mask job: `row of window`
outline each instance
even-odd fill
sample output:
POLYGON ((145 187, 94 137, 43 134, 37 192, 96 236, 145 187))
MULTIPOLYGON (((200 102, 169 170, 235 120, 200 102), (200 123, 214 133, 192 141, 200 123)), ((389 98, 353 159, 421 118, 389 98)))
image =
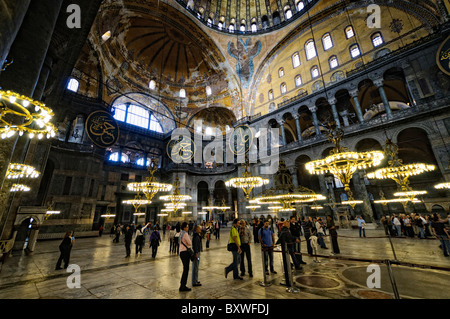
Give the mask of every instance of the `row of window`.
MULTIPOLYGON (((225 23, 225 17, 221 16, 217 24, 217 29, 222 30, 227 29, 229 32, 233 33, 236 29, 236 24, 235 19, 231 19, 231 20, 227 28, 226 28, 225 23)), ((305 7, 305 2, 312 2, 312 0, 297 0, 295 5, 298 12, 302 11, 305 7)), ((286 5, 283 10, 284 10, 285 18, 287 20, 291 19, 293 16, 292 8, 288 5, 286 5)), ((250 32, 258 32, 257 22, 257 18, 252 18, 250 22, 250 32)), ((247 23, 245 19, 242 19, 240 22, 239 31, 243 32, 247 32, 247 23)), ((202 19, 204 12, 204 8, 200 7, 197 13, 197 18, 202 19)), ((194 1, 189 1, 186 8, 193 10, 194 8, 194 1)), ((212 27, 214 22, 210 16, 206 22, 209 27, 212 27)), ((264 25, 265 20, 262 18, 262 22, 264 25)))
MULTIPOLYGON (((309 60, 318 55, 317 53, 314 42, 311 38, 305 44, 306 59, 309 60)), ((376 32, 371 36, 372 43, 374 47, 378 47, 384 43, 384 42, 381 32, 376 32)), ((330 34, 326 33, 322 38, 322 42, 325 50, 328 50, 333 47, 333 42, 330 34)), ((361 55, 361 51, 359 46, 356 42, 349 47, 350 56, 354 59, 361 55)), ((333 55, 328 60, 330 69, 334 69, 339 66, 339 62, 337 56, 333 55)), ((301 65, 299 53, 297 52, 292 55, 292 60, 293 68, 296 68, 301 65)), ((321 75, 318 66, 316 65, 311 68, 310 72, 313 80, 321 75)), ((354 34, 352 26, 348 26, 345 30, 347 38, 353 37, 354 34)), ((301 76, 297 75, 294 79, 295 85, 297 87, 301 86, 303 83, 301 76)), ((280 86, 281 95, 287 93, 287 86, 284 81, 280 86)), ((283 77, 285 74, 284 68, 282 66, 278 71, 279 78, 283 77)), ((274 100, 274 95, 273 90, 271 89, 268 94, 269 100, 274 100)))
MULTIPOLYGON (((307 60, 310 60, 317 56, 317 52, 314 40, 310 38, 304 45, 306 57, 307 60)), ((330 33, 327 33, 322 36, 322 43, 324 51, 326 51, 330 49, 334 46, 332 38, 330 33)), ((376 32, 371 36, 371 40, 374 48, 379 46, 383 44, 384 42, 381 32, 376 32)), ((350 54, 352 58, 358 57, 361 53, 359 46, 357 43, 350 46, 350 54)), ((297 68, 301 65, 300 56, 298 52, 296 52, 291 56, 293 68, 297 68)), ((348 40, 355 36, 352 25, 345 28, 345 33, 348 40)), ((333 64, 330 63, 330 66, 333 65, 332 69, 337 66, 337 58, 333 57, 333 64)), ((284 76, 284 69, 281 68, 279 71, 279 77, 284 76)))

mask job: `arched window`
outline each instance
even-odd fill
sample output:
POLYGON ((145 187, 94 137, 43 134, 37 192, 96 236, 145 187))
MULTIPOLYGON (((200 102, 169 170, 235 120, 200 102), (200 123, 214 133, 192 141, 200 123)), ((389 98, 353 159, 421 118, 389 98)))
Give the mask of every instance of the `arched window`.
POLYGON ((212 94, 212 91, 210 86, 206 86, 205 91, 206 91, 206 95, 209 96, 212 94))
POLYGON ((223 22, 219 21, 218 24, 218 29, 221 30, 222 30, 223 26, 223 22))
POLYGON ((235 29, 234 24, 230 24, 228 28, 229 32, 232 33, 233 33, 235 29))
POLYGON ((300 61, 300 57, 298 52, 297 52, 293 54, 292 57, 293 68, 295 68, 299 66, 300 66, 301 62, 300 61))
POLYGON ((245 24, 241 24, 240 29, 241 32, 245 32, 246 30, 246 25, 245 24))
POLYGON ((253 32, 257 32, 257 26, 256 22, 255 22, 251 24, 251 31, 253 32))
POLYGON ((361 55, 361 52, 358 44, 352 44, 354 45, 350 46, 350 54, 352 58, 355 58, 361 55))
POLYGON ((336 56, 332 56, 331 58, 330 56, 329 62, 330 68, 333 69, 337 67, 338 67, 339 63, 338 64, 338 60, 336 56))
POLYGON ((319 69, 317 66, 313 66, 311 69, 311 75, 313 79, 319 77, 320 74, 319 69))
MULTIPOLYGON (((136 164, 140 166, 144 166, 145 162, 144 164, 144 157, 140 157, 136 162, 136 164)), ((147 158, 146 162, 146 166, 150 166, 151 162, 151 158, 147 158)))
POLYGON ((73 78, 71 78, 68 83, 67 88, 69 90, 74 92, 78 92, 79 86, 79 81, 73 78))
POLYGON ((300 75, 297 75, 295 78, 295 86, 298 87, 302 85, 302 79, 300 75))
POLYGON ((296 5, 297 9, 297 11, 299 11, 303 10, 303 9, 305 6, 303 1, 298 1, 296 5))
POLYGON ((269 100, 273 100, 274 99, 273 90, 271 90, 273 89, 269 90, 268 94, 268 98, 269 100))
POLYGON ((286 19, 290 19, 292 16, 293 15, 292 12, 291 8, 288 6, 287 5, 284 9, 286 19))
POLYGON ((307 60, 311 60, 312 58, 316 57, 317 54, 314 42, 311 38, 311 40, 308 40, 305 44, 305 49, 307 60))
POLYGON ((325 51, 328 50, 333 47, 333 42, 330 34, 328 33, 326 33, 322 38, 323 47, 325 51))
POLYGON ((179 93, 179 97, 182 98, 186 98, 186 93, 185 89, 180 89, 179 93))
POLYGON ((211 27, 213 22, 211 18, 208 18, 207 21, 207 26, 211 27))
POLYGON ((133 125, 156 132, 163 133, 162 127, 159 122, 150 111, 150 110, 144 107, 136 105, 130 104, 122 104, 114 106, 114 118, 118 121, 124 122, 133 125))
POLYGON ((284 68, 282 67, 278 70, 278 74, 280 78, 284 76, 284 68))
POLYGON ((285 94, 287 91, 287 87, 286 83, 283 82, 280 86, 281 94, 285 94))
POLYGON ((149 87, 152 91, 153 90, 156 88, 156 84, 155 80, 151 80, 149 83, 149 87))
POLYGON ((352 38, 355 34, 354 33, 353 27, 350 25, 346 27, 345 30, 345 34, 347 39, 348 39, 352 38))
POLYGON ((371 37, 372 43, 374 47, 377 47, 383 44, 384 42, 383 38, 380 32, 376 32, 378 33, 374 33, 371 37))
MULTIPOLYGON (((118 162, 119 160, 119 152, 113 152, 115 153, 111 153, 108 159, 113 162, 118 162)), ((121 159, 120 157, 121 162, 126 163, 129 161, 129 157, 124 153, 121 153, 121 159)))

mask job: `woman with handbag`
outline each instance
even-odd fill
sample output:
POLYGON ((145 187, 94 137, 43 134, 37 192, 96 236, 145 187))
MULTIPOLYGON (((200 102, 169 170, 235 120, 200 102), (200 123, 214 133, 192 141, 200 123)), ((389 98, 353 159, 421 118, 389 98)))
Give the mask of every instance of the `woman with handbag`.
POLYGON ((190 238, 188 234, 189 226, 187 222, 183 222, 181 226, 181 233, 179 237, 180 244, 179 252, 180 258, 183 264, 183 271, 180 283, 179 292, 186 291, 191 291, 191 289, 186 286, 188 278, 189 270, 189 266, 191 259, 191 255, 189 249, 193 252, 191 247, 192 245, 190 238))

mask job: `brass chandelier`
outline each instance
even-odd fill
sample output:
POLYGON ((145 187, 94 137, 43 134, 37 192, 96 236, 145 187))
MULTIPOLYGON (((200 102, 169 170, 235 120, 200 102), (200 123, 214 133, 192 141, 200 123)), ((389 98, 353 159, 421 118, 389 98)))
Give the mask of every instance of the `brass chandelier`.
POLYGON ((245 156, 244 171, 242 177, 232 178, 224 183, 228 187, 241 188, 245 194, 247 199, 249 199, 250 194, 253 189, 257 187, 260 187, 269 183, 269 180, 263 178, 259 176, 252 176, 249 170, 249 160, 247 155, 245 156))
POLYGON ((192 199, 192 197, 188 195, 184 195, 180 194, 180 182, 178 176, 176 176, 174 184, 174 190, 172 195, 170 195, 160 196, 159 200, 167 201, 167 203, 163 204, 167 207, 161 211, 172 211, 175 213, 179 210, 184 208, 187 204, 184 202, 192 199))
POLYGON ((380 151, 356 152, 351 152, 346 148, 341 146, 340 143, 343 137, 344 133, 342 129, 338 128, 334 122, 330 124, 330 128, 328 132, 328 139, 335 145, 334 149, 330 151, 330 155, 324 159, 312 161, 305 164, 306 169, 312 174, 322 175, 329 173, 335 176, 341 181, 348 196, 348 201, 342 201, 341 204, 347 204, 353 207, 357 204, 363 202, 354 199, 353 194, 350 188, 350 182, 355 172, 359 169, 365 169, 380 165, 384 157, 384 153, 380 151))
POLYGON ((142 182, 129 183, 127 186, 128 190, 134 192, 142 192, 148 200, 152 200, 155 195, 159 192, 166 192, 172 190, 172 184, 161 183, 157 182, 156 178, 154 175, 157 169, 156 161, 153 158, 148 168, 150 176, 146 178, 146 181, 142 182))
POLYGON ((412 202, 415 200, 415 196, 427 194, 427 191, 421 191, 413 190, 408 179, 412 176, 421 174, 425 172, 433 171, 436 167, 432 165, 421 163, 403 164, 403 160, 398 157, 398 146, 389 139, 388 139, 384 148, 386 155, 390 158, 388 162, 388 167, 379 169, 366 175, 370 179, 391 179, 396 182, 400 190, 399 192, 394 193, 394 196, 401 198, 405 204, 410 201, 412 202))
POLYGON ((50 121, 54 115, 53 111, 43 103, 32 99, 26 96, 10 91, 6 91, 0 90, 0 138, 4 139, 12 137, 16 135, 16 132, 21 137, 24 133, 28 133, 28 137, 31 138, 37 137, 38 139, 55 137, 57 130, 53 124, 50 121))
POLYGON ((270 209, 274 209, 279 212, 287 212, 297 210, 292 205, 296 203, 306 203, 326 199, 323 195, 317 194, 312 190, 302 186, 295 187, 292 182, 292 178, 287 169, 284 161, 280 159, 278 171, 275 175, 275 186, 263 192, 263 195, 254 198, 249 202, 252 204, 256 204, 260 205, 265 204, 274 204, 277 206, 267 207, 270 209))

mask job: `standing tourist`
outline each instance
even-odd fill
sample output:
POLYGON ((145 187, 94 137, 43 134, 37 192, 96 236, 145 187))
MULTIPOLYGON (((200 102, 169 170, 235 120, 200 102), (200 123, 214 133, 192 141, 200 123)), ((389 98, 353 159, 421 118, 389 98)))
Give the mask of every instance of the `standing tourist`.
POLYGON ((313 251, 312 246, 310 241, 311 233, 313 226, 312 222, 311 217, 306 218, 306 215, 303 219, 302 226, 307 246, 307 251, 309 255, 313 255, 313 251))
POLYGON ((187 248, 191 248, 192 244, 188 234, 189 227, 187 222, 182 222, 184 223, 180 226, 181 230, 179 238, 179 254, 182 261, 183 267, 183 272, 181 277, 179 290, 180 292, 187 291, 191 291, 191 289, 186 286, 188 278, 189 271, 190 257, 187 248))
POLYGON ((295 216, 291 216, 289 223, 289 228, 290 232, 295 239, 295 244, 293 244, 295 255, 294 253, 294 257, 298 260, 298 263, 303 264, 307 264, 303 261, 301 253, 301 243, 300 239, 301 233, 301 224, 297 221, 295 216))
POLYGON ((60 254, 60 256, 58 260, 56 265, 55 270, 59 270, 62 269, 61 266, 62 261, 64 261, 64 269, 68 269, 67 268, 69 264, 70 256, 74 241, 73 235, 73 231, 67 231, 62 241, 59 246, 60 254))
POLYGON ((200 258, 200 254, 202 250, 202 242, 201 231, 201 227, 197 225, 198 226, 194 226, 193 243, 192 247, 195 254, 195 258, 193 262, 192 263, 192 285, 193 287, 200 286, 202 285, 198 279, 198 274, 200 258))
POLYGON ((130 257, 131 251, 131 244, 133 236, 133 231, 130 226, 130 225, 127 224, 125 227, 124 235, 124 239, 126 251, 126 255, 125 258, 126 258, 130 257))
POLYGON ((242 219, 240 223, 239 232, 242 254, 240 260, 240 272, 241 272, 240 276, 244 276, 245 274, 245 267, 244 256, 246 257, 247 261, 248 268, 248 272, 250 277, 253 277, 252 269, 251 250, 250 251, 251 234, 250 229, 248 223, 244 220, 242 219))
POLYGON ((228 273, 232 271, 233 273, 233 279, 238 280, 236 279, 243 280, 243 278, 239 275, 238 268, 240 264, 240 256, 242 252, 240 238, 238 229, 239 227, 239 221, 238 219, 234 219, 231 231, 230 230, 229 244, 234 244, 234 249, 231 250, 233 256, 233 260, 231 264, 229 266, 225 267, 225 278, 227 278, 228 273))
POLYGON ((336 227, 333 219, 331 215, 328 215, 327 218, 327 223, 329 231, 329 236, 330 234, 331 239, 333 254, 340 254, 340 250, 338 244, 337 236, 338 236, 336 229, 336 227))
POLYGON ((366 223, 364 219, 360 216, 359 217, 358 215, 357 220, 359 231, 359 237, 366 237, 365 229, 366 225, 366 223))
POLYGON ((149 238, 150 243, 149 247, 153 248, 152 249, 152 258, 156 258, 158 248, 160 244, 161 240, 160 234, 157 227, 155 225, 153 232, 151 233, 150 240, 149 238))
POLYGON ((269 222, 267 219, 264 223, 264 227, 262 227, 259 231, 258 237, 261 244, 264 256, 265 270, 266 275, 270 275, 268 269, 270 264, 270 270, 272 274, 278 273, 274 270, 273 249, 274 239, 274 235, 273 231, 269 227, 269 222))
MULTIPOLYGON (((439 215, 435 213, 434 212, 431 224, 431 228, 433 233, 436 238, 440 240, 443 253, 445 257, 449 257, 450 253, 450 233, 448 229, 446 227, 445 222, 446 221, 441 219, 440 215, 439 215)), ((448 217, 446 220, 448 221, 448 217)))
POLYGON ((137 257, 138 253, 142 254, 142 250, 144 245, 145 239, 144 234, 142 231, 142 225, 138 225, 136 229, 135 244, 135 254, 137 257))

